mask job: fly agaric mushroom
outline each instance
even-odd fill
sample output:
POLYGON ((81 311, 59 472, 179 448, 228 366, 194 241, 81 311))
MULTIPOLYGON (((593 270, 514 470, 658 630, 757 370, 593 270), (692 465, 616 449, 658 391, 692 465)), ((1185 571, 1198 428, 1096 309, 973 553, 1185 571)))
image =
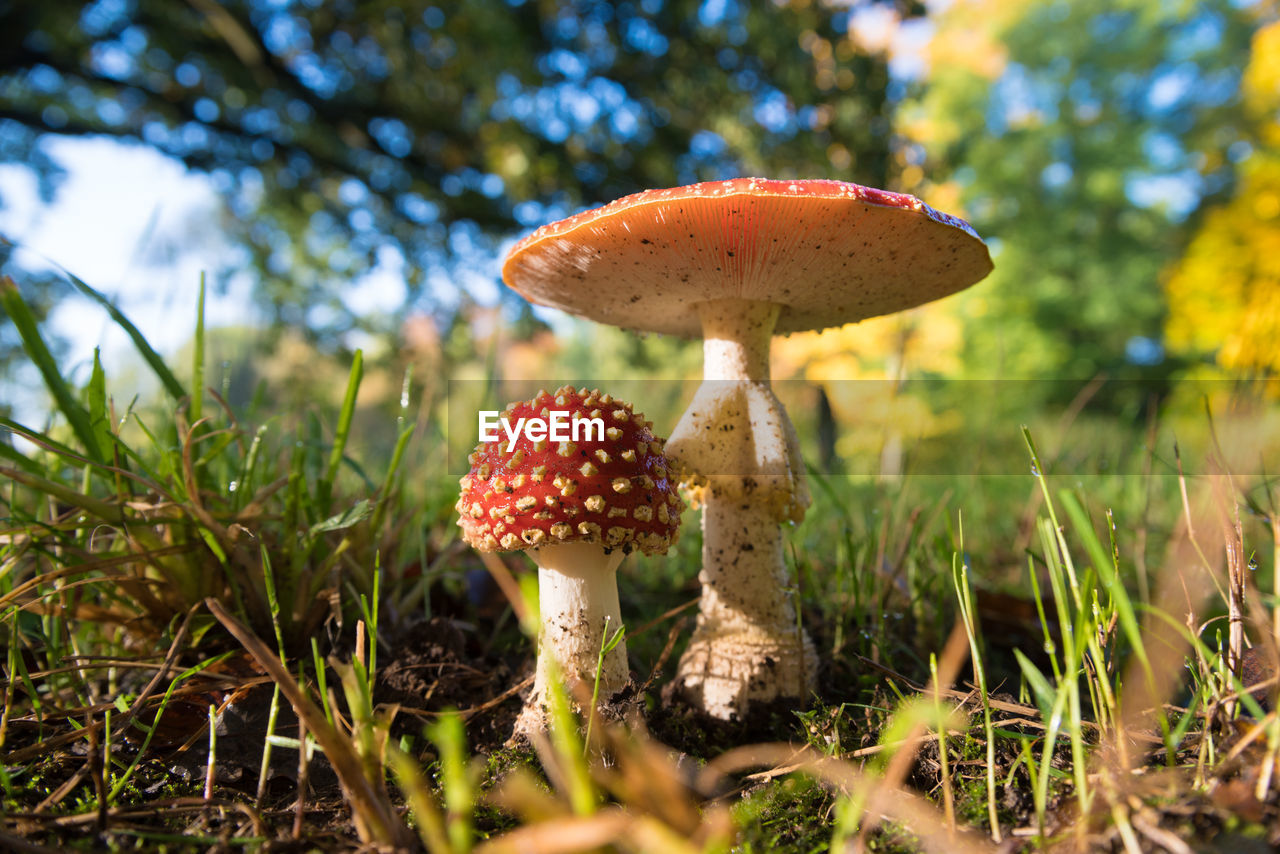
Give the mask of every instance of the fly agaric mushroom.
MULTIPOLYGON (((518 437, 480 443, 469 459, 472 468, 461 480, 461 495, 456 505, 464 540, 481 552, 527 550, 539 569, 539 646, 533 694, 516 724, 518 733, 542 728, 550 658, 554 658, 564 679, 593 683, 605 638, 622 626, 615 572, 625 555, 636 549, 646 554, 664 554, 676 540, 683 506, 663 450, 664 441, 653 434, 651 425, 627 403, 603 393, 565 386, 552 395, 542 390, 533 400, 510 404, 501 416, 518 437), (558 442, 557 423, 569 439, 558 442)), ((600 697, 608 698, 626 686, 629 677, 625 641, 606 653, 600 673, 600 697)))
POLYGON ((697 628, 676 675, 684 698, 717 718, 742 714, 750 702, 803 697, 815 687, 816 654, 789 598, 780 524, 801 519, 809 502, 794 427, 770 387, 769 350, 773 334, 823 329, 899 311, 957 292, 983 278, 992 268, 987 248, 967 222, 934 210, 914 197, 837 181, 739 179, 638 193, 538 229, 515 246, 503 266, 504 281, 531 301, 614 326, 704 339, 704 382, 670 436, 668 454, 693 486, 703 505, 702 600, 697 628))

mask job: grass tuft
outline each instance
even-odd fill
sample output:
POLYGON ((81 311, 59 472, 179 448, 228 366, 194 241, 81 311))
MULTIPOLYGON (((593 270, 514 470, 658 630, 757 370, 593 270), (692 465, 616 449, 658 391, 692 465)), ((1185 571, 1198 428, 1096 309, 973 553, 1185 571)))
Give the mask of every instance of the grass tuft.
MULTIPOLYGON (((699 852, 844 850, 976 852, 1007 846, 1120 850, 1215 848, 1247 836, 1280 846, 1276 653, 1280 643, 1280 519, 1275 478, 1233 476, 1224 463, 1202 465, 1208 474, 1097 478, 1068 471, 1070 433, 1054 433, 1045 458, 1028 430, 993 424, 1005 449, 1022 439, 1024 476, 859 479, 813 474, 815 508, 788 536, 803 618, 822 652, 819 694, 808 709, 768 709, 729 724, 703 720, 663 697, 664 672, 688 637, 700 544, 694 518, 672 556, 629 561, 620 579, 630 661, 638 682, 631 705, 584 716, 600 699, 550 681, 550 729, 527 748, 506 746, 536 644, 536 579, 518 557, 478 556, 458 543, 452 512, 457 480, 442 476, 444 402, 425 396, 409 419, 413 372, 356 351, 332 381, 342 397, 292 412, 262 393, 246 404, 204 387, 214 337, 204 328, 202 283, 186 385, 114 305, 80 281, 73 282, 124 329, 164 389, 163 400, 116 402, 113 378, 97 356, 83 386, 64 377, 16 283, 0 279, 0 299, 48 393, 50 417, 42 429, 0 420, 0 630, 3 710, 0 714, 0 845, 264 847, 285 843, 322 849, 425 848, 434 853, 586 850, 699 852), (379 386, 400 394, 386 406, 369 398, 379 386)), ((473 355, 488 383, 498 383, 493 349, 473 355)))

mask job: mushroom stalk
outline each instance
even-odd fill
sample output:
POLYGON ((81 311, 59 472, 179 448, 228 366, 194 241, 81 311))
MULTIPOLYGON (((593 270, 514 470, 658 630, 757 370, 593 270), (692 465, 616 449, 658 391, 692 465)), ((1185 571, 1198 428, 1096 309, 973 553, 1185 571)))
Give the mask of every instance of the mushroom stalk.
POLYGON ((714 717, 728 719, 744 714, 751 702, 804 697, 815 687, 817 659, 812 642, 799 623, 788 586, 781 528, 770 507, 719 494, 713 485, 707 493, 703 519, 703 565, 699 577, 702 587, 699 618, 696 631, 678 666, 678 681, 686 698, 714 717))
POLYGON ((771 341, 781 306, 773 303, 743 300, 715 300, 698 304, 704 339, 704 381, 741 381, 761 383, 768 388, 771 380, 770 359, 771 341))
MULTIPOLYGON (((549 663, 554 659, 562 681, 573 701, 572 684, 579 680, 590 686, 594 685, 600 653, 607 639, 622 626, 615 572, 625 555, 621 548, 607 552, 598 544, 583 541, 544 546, 529 553, 539 568, 539 607, 541 628, 534 691, 526 707, 542 722, 547 688, 552 675, 549 663)), ((626 686, 629 676, 625 642, 620 642, 604 656, 600 672, 599 697, 606 699, 626 686)))
POLYGON ((816 654, 812 643, 798 623, 784 558, 781 522, 801 519, 808 500, 794 427, 770 387, 769 348, 780 307, 771 303, 743 300, 715 300, 698 305, 704 333, 704 382, 670 437, 667 452, 701 493, 703 508, 702 594, 697 629, 679 665, 677 679, 685 698, 713 716, 726 719, 743 714, 751 702, 804 697, 815 686, 816 654))

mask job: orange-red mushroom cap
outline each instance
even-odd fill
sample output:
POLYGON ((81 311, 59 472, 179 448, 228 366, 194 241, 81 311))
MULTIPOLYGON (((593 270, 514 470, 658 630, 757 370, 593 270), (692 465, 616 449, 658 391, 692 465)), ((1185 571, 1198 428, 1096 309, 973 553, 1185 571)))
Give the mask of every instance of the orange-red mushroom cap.
POLYGON ((511 404, 502 414, 513 426, 522 418, 547 419, 552 411, 567 412, 567 419, 600 419, 603 430, 579 433, 580 441, 532 440, 522 433, 511 450, 505 436, 494 442, 481 442, 470 456, 471 470, 460 480, 461 494, 456 506, 464 540, 480 551, 528 550, 561 543, 584 542, 598 543, 607 549, 639 550, 647 554, 664 554, 676 540, 683 504, 677 492, 676 481, 663 450, 664 441, 653 434, 651 427, 629 404, 605 394, 566 386, 551 394, 543 390, 532 400, 511 404))
POLYGON ((538 229, 514 246, 502 268, 505 283, 533 302, 618 327, 696 337, 702 332, 693 304, 715 299, 743 299, 781 304, 776 332, 785 333, 821 329, 895 312, 952 294, 985 277, 993 267, 986 246, 966 221, 935 210, 914 197, 832 180, 776 180, 743 178, 637 193, 538 229))

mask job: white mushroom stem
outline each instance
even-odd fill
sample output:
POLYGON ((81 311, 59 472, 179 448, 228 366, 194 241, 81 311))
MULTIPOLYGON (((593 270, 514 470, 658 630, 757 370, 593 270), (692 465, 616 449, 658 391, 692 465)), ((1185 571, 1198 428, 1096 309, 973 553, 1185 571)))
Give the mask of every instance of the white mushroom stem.
POLYGON ((815 687, 816 655, 811 640, 798 624, 783 551, 781 522, 801 519, 808 500, 794 428, 770 386, 769 349, 780 306, 755 300, 716 300, 698 305, 704 332, 704 382, 667 442, 668 455, 702 491, 703 515, 702 595, 698 625, 678 668, 677 681, 685 698, 713 716, 727 719, 744 713, 751 702, 804 697, 815 687))
MULTIPOLYGON (((616 570, 625 555, 620 549, 607 554, 601 545, 582 541, 544 546, 529 553, 539 568, 539 603, 540 629, 534 690, 517 724, 517 732, 544 728, 547 687, 552 677, 551 661, 556 663, 562 685, 573 703, 575 681, 582 681, 590 692, 594 685, 600 653, 605 643, 622 625, 616 581, 616 570)), ((621 642, 604 656, 600 672, 599 698, 606 699, 627 685, 629 674, 625 642, 621 642)))
POLYGON ((698 307, 704 338, 704 381, 736 381, 759 382, 768 386, 771 380, 770 361, 771 341, 781 306, 773 303, 744 300, 715 300, 701 303, 698 307))

